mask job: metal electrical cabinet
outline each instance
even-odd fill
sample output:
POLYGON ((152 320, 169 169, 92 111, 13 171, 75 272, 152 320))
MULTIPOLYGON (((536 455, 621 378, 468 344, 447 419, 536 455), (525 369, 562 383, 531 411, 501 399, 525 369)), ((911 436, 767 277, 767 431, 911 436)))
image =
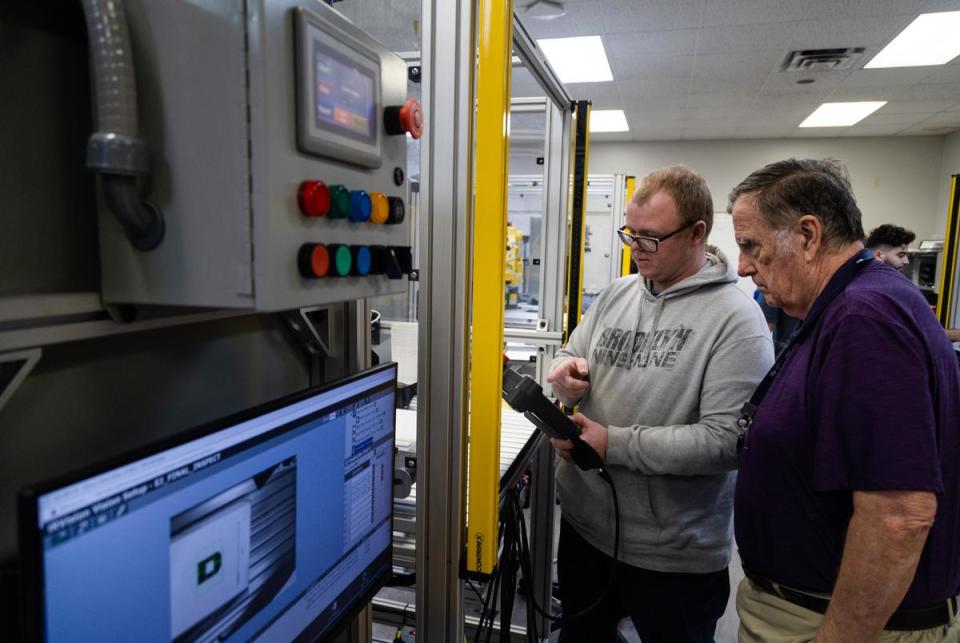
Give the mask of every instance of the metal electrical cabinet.
POLYGON ((167 231, 161 245, 147 252, 133 248, 103 202, 99 206, 102 295, 106 302, 281 310, 405 291, 411 266, 409 220, 405 219, 407 131, 418 136, 422 117, 418 103, 407 99, 407 64, 322 2, 216 0, 207 2, 131 0, 126 5, 138 92, 140 130, 152 153, 152 176, 147 186, 149 200, 162 211, 167 231))

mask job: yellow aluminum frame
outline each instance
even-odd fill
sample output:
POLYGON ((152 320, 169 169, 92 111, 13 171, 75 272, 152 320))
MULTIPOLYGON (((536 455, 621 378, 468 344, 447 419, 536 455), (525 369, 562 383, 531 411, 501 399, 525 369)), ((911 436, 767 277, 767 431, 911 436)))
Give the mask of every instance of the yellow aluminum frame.
POLYGON ((958 192, 958 181, 960 175, 952 175, 951 183, 941 268, 941 275, 936 314, 942 325, 946 328, 950 328, 950 315, 954 308, 957 285, 955 277, 957 273, 957 264, 960 259, 960 212, 960 192, 958 192))
POLYGON ((510 100, 513 34, 513 1, 480 0, 477 29, 478 43, 476 109, 476 148, 473 253, 472 332, 470 359, 470 409, 466 571, 472 575, 488 575, 493 572, 497 558, 500 464, 501 400, 504 341, 505 271, 510 100))
POLYGON ((578 101, 573 116, 571 143, 570 183, 570 193, 568 219, 568 238, 570 242, 567 258, 567 274, 565 279, 567 286, 567 298, 566 323, 564 327, 564 343, 582 316, 583 304, 583 284, 586 218, 589 169, 590 134, 589 125, 592 106, 589 101, 578 101), (579 223, 579 252, 574 252, 573 218, 574 200, 577 148, 577 133, 579 119, 585 119, 583 149, 582 211, 579 223), (576 272, 577 283, 573 283, 574 279, 574 272, 571 258, 577 256, 580 263, 576 272), (571 293, 576 293, 576 308, 572 309, 572 300, 571 293))
MULTIPOLYGON (((631 261, 630 247, 624 246, 622 250, 621 269, 621 276, 630 275, 631 261)), ((635 190, 636 179, 632 176, 626 176, 625 189, 626 196, 624 200, 625 208, 629 207, 631 201, 635 190)))

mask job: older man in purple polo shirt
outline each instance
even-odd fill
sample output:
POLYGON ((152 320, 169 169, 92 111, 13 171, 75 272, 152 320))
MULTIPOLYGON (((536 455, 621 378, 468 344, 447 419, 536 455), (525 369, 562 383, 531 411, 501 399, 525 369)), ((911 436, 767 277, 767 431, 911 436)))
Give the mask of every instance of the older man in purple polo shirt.
POLYGON ((901 274, 863 250, 861 217, 843 167, 834 161, 788 160, 769 165, 748 176, 730 195, 730 208, 740 252, 739 275, 751 277, 769 303, 805 321, 741 416, 742 452, 735 502, 735 532, 747 578, 739 586, 740 641, 850 643, 873 641, 960 641, 956 598, 960 590, 960 370, 950 345, 919 291, 901 274))

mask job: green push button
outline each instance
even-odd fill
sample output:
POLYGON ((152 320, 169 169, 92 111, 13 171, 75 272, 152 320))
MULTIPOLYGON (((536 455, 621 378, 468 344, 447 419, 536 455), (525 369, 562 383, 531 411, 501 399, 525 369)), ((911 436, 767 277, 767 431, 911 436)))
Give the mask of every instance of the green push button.
POLYGON ((341 244, 332 244, 327 247, 333 258, 333 276, 346 276, 350 274, 353 266, 353 259, 351 250, 349 246, 341 244))
POLYGON ((331 204, 330 210, 328 216, 332 218, 346 218, 350 215, 351 209, 351 195, 349 190, 344 185, 331 185, 329 189, 331 204))

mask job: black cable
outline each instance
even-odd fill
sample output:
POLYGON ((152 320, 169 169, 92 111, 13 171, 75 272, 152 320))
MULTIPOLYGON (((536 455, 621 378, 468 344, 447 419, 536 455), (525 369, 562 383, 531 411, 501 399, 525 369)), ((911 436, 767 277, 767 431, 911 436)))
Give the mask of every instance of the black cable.
MULTIPOLYGON (((530 601, 536 611, 542 616, 553 622, 561 622, 565 619, 579 618, 597 608, 609 594, 614 585, 619 557, 621 522, 618 496, 614 482, 606 469, 598 469, 599 476, 609 484, 613 499, 615 523, 615 533, 613 555, 610 575, 607 586, 595 602, 585 608, 571 614, 564 613, 557 617, 547 613, 536 601, 532 591, 528 593, 530 601)), ((522 527, 520 531, 522 540, 526 540, 525 520, 520 509, 520 519, 522 527)), ((526 551, 523 557, 527 559, 527 567, 529 571, 529 549, 525 547, 526 551)), ((532 588, 532 575, 529 575, 530 583, 532 588)))
MULTIPOLYGON (((487 640, 489 640, 489 633, 492 633, 493 623, 493 614, 496 608, 497 592, 499 585, 500 566, 498 566, 487 585, 486 597, 482 600, 481 612, 474 638, 474 643, 479 643, 482 636, 485 621, 488 621, 488 625, 489 631, 487 640)), ((498 527, 497 547, 499 551, 504 538, 504 525, 502 520, 498 527)))
POLYGON ((482 594, 470 578, 465 578, 468 585, 477 597, 478 601, 482 606, 483 600, 482 594))

